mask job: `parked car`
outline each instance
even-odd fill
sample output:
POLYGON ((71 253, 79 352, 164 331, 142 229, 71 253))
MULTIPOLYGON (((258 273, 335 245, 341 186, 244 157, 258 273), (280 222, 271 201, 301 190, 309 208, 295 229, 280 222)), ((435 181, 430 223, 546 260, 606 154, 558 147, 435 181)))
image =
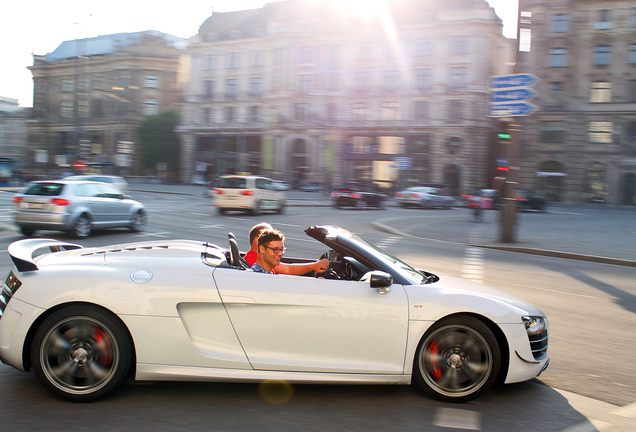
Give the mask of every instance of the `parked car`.
POLYGON ((318 184, 310 183, 306 184, 300 185, 298 189, 302 191, 309 192, 319 192, 322 190, 322 186, 318 184))
POLYGON ((73 176, 69 176, 64 178, 64 180, 83 181, 95 181, 107 183, 111 184, 119 189, 123 192, 127 192, 129 188, 129 184, 122 176, 106 175, 75 175, 73 176))
POLYGON ((387 196, 383 193, 359 187, 352 187, 345 186, 341 187, 337 187, 332 191, 331 196, 333 199, 333 206, 337 208, 349 207, 354 208, 365 208, 369 207, 384 208, 387 196))
POLYGON ((93 229, 127 227, 136 232, 144 230, 147 222, 147 213, 142 203, 131 199, 119 189, 107 183, 81 180, 66 180, 40 181, 31 183, 23 190, 14 195, 12 217, 24 235, 31 236, 38 230, 53 230, 66 231, 78 238, 88 237, 93 229))
MULTIPOLYGON (((408 265, 346 230, 333 226, 310 226, 304 233, 324 246, 331 270, 319 277, 274 275, 250 271, 242 262, 235 236, 230 233, 227 248, 204 241, 182 240, 159 240, 90 248, 50 239, 26 239, 12 243, 7 249, 14 265, 5 278, 0 309, 0 360, 21 371, 32 369, 43 386, 58 397, 79 402, 94 400, 114 392, 128 376, 141 381, 262 381, 272 379, 290 382, 390 384, 408 385, 414 380, 428 396, 447 402, 464 402, 482 395, 496 382, 513 383, 532 380, 548 367, 549 323, 544 313, 529 302, 497 289, 449 275, 437 275, 408 265)), ((282 258, 290 262, 310 262, 314 259, 282 258)))
POLYGON ((394 198, 397 203, 404 207, 438 208, 452 208, 456 201, 442 189, 430 187, 411 187, 404 190, 399 191, 394 194, 394 198))
POLYGON ((290 188, 289 184, 283 181, 277 180, 272 180, 272 184, 275 190, 282 191, 286 191, 290 189, 290 188))
POLYGON ((275 189, 272 180, 266 177, 247 175, 228 175, 219 177, 215 183, 213 191, 213 202, 221 215, 228 211, 244 211, 253 215, 257 215, 264 211, 274 211, 278 213, 282 213, 285 205, 285 196, 283 192, 275 189))
POLYGON ((547 202, 543 196, 530 191, 522 190, 518 190, 516 198, 517 205, 519 210, 522 211, 534 210, 543 212, 546 211, 547 206, 547 202))

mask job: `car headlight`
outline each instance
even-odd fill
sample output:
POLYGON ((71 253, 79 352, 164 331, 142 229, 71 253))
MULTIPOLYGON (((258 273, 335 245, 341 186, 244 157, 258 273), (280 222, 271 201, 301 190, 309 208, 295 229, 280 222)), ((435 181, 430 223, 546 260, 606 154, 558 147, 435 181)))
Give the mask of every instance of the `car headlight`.
POLYGON ((545 329, 546 325, 546 321, 544 317, 530 316, 523 316, 522 319, 528 335, 538 335, 542 333, 545 329))

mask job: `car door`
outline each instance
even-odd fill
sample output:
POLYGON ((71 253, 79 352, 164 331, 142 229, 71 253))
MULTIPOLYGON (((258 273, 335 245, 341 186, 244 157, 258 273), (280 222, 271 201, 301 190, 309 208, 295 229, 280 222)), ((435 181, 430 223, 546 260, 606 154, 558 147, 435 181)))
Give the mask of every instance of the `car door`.
POLYGON ((297 276, 276 275, 223 268, 216 268, 214 278, 235 330, 252 366, 258 370, 279 370, 283 371, 393 374, 403 374, 408 322, 407 298, 402 285, 394 284, 388 293, 382 294, 367 283, 297 276))
POLYGON ((110 184, 102 183, 95 183, 98 190, 97 198, 100 202, 100 208, 104 209, 103 217, 104 225, 116 226, 124 224, 128 219, 128 214, 130 207, 130 201, 123 199, 123 193, 118 189, 110 184))
POLYGON ((107 202, 100 197, 101 190, 99 183, 88 182, 75 185, 75 195, 82 200, 83 204, 89 211, 92 223, 95 226, 101 226, 107 223, 108 211, 107 202))

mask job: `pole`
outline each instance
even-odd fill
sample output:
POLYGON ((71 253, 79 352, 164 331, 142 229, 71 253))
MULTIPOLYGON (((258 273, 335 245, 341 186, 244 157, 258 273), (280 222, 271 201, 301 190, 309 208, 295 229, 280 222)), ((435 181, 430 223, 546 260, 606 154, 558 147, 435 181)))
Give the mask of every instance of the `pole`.
MULTIPOLYGON (((504 202, 504 206, 501 219, 502 223, 501 236, 502 243, 514 243, 516 239, 515 233, 516 217, 516 202, 517 180, 519 168, 518 158, 519 148, 519 142, 521 129, 521 125, 514 121, 515 117, 512 117, 513 121, 509 126, 511 140, 508 154, 509 162, 509 169, 504 186, 503 194, 504 202)), ((514 73, 519 73, 519 65, 521 10, 521 0, 518 0, 517 21, 517 47, 515 53, 515 58, 514 73)))

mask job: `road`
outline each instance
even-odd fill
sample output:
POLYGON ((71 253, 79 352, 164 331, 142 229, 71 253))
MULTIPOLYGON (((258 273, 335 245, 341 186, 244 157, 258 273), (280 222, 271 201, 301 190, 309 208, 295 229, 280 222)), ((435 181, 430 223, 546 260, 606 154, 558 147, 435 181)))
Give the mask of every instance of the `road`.
MULTIPOLYGON (((152 239, 197 239, 226 245, 228 230, 236 233, 241 250, 247 249, 249 227, 265 219, 285 233, 288 255, 318 259, 325 247, 304 235, 303 230, 311 224, 334 224, 345 227, 409 263, 439 274, 454 274, 494 286, 532 301, 548 315, 551 325, 550 366, 541 377, 530 382, 497 388, 472 403, 461 405, 440 403, 424 397, 415 387, 297 385, 289 388, 262 389, 259 385, 200 383, 128 383, 112 397, 93 404, 71 404, 55 399, 40 386, 32 373, 22 373, 5 366, 0 367, 0 402, 3 406, 2 430, 59 430, 176 431, 222 430, 233 431, 260 430, 361 430, 448 431, 454 428, 500 432, 525 429, 573 432, 587 430, 628 431, 636 421, 636 376, 631 359, 635 358, 636 294, 636 268, 630 267, 501 251, 471 246, 496 230, 496 212, 486 213, 486 223, 471 223, 467 209, 441 210, 414 210, 394 208, 362 211, 337 210, 327 207, 288 207, 284 214, 253 217, 240 214, 218 215, 208 199, 194 195, 133 192, 134 197, 147 205, 150 216, 147 232, 133 233, 123 229, 98 232, 78 244, 93 246, 152 239), (283 403, 274 403, 279 395, 288 396, 283 403)), ((23 236, 11 226, 0 234, 0 273, 6 274, 11 264, 5 247, 23 236)), ((7 218, 11 195, 0 192, 0 222, 11 223, 7 218)), ((38 231, 37 236, 71 240, 65 233, 38 231)), ((540 225, 540 214, 523 216, 540 225)))

